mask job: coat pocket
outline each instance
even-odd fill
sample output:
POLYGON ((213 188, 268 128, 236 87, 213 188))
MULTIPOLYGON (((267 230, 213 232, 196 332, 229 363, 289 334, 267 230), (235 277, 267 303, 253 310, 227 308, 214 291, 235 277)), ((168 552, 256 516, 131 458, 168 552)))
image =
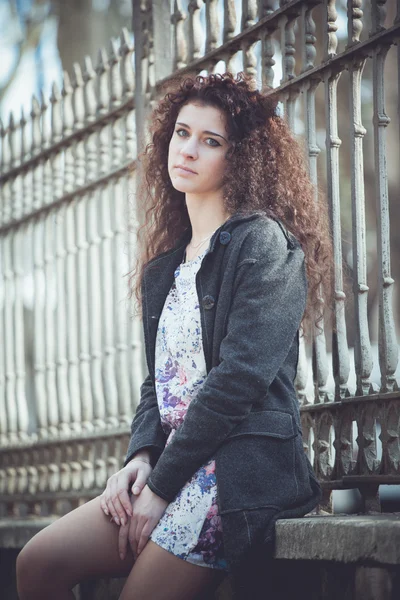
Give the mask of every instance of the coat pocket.
POLYGON ((263 507, 271 507, 279 510, 294 503, 297 496, 297 483, 295 471, 295 439, 299 432, 294 418, 290 413, 266 410, 251 413, 232 432, 218 450, 215 457, 219 504, 221 514, 231 511, 256 509, 263 507))

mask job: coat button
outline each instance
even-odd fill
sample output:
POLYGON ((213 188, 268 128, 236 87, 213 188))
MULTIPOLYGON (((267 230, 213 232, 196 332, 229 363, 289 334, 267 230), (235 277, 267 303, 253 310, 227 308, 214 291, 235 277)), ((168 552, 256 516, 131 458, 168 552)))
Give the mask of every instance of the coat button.
POLYGON ((222 231, 220 234, 219 239, 220 237, 220 242, 222 245, 226 245, 230 242, 231 238, 231 234, 230 233, 226 231, 222 231))
POLYGON ((210 295, 206 295, 203 299, 202 301, 203 307, 207 310, 211 309, 214 306, 215 302, 214 298, 210 295))

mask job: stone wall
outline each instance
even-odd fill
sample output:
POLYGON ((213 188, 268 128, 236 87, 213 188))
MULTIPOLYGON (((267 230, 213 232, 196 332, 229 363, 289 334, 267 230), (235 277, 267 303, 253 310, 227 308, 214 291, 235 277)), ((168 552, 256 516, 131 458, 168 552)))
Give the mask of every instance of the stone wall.
MULTIPOLYGON (((400 597, 400 515, 357 516, 310 516, 302 519, 282 520, 277 523, 275 558, 271 561, 266 560, 263 579, 255 590, 251 579, 246 583, 245 600, 288 600, 299 596, 308 600, 396 600, 400 597)), ((0 575, 2 600, 18 600, 15 585, 15 562, 20 547, 37 531, 47 524, 43 521, 27 522, 21 521, 12 528, 0 527, 0 575)), ((117 600, 125 580, 98 580, 86 582, 74 589, 76 600, 117 600)), ((232 600, 231 582, 228 578, 222 584, 212 600, 232 600)))

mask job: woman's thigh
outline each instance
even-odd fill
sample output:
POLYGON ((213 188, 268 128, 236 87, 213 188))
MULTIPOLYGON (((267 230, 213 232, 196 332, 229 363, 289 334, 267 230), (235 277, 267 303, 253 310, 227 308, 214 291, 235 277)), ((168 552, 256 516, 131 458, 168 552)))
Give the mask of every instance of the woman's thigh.
POLYGON ((40 578, 46 575, 46 584, 49 588, 53 583, 62 587, 70 589, 79 582, 85 579, 99 576, 108 577, 114 576, 119 577, 128 575, 134 562, 133 555, 129 548, 125 560, 121 561, 118 550, 118 537, 119 527, 111 522, 101 509, 99 496, 62 517, 44 529, 32 538, 22 550, 17 560, 17 572, 18 584, 24 587, 30 583, 35 586, 40 585, 40 578))
POLYGON ((133 566, 120 597, 120 600, 194 600, 203 597, 210 598, 212 593, 227 574, 222 571, 195 565, 177 557, 149 540, 133 566))

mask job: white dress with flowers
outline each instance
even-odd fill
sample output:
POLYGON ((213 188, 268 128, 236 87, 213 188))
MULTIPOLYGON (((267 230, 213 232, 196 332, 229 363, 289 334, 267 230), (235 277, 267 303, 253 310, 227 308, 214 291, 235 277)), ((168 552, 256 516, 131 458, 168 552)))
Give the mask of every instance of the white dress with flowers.
MULTIPOLYGON (((194 260, 179 265, 176 270, 174 282, 166 299, 159 321, 156 341, 155 360, 155 385, 162 425, 168 435, 167 445, 183 421, 189 404, 201 388, 207 376, 202 341, 200 313, 195 281, 196 274, 207 251, 206 250, 194 260)), ((197 565, 219 569, 228 569, 223 554, 221 519, 218 513, 217 492, 214 460, 210 460, 195 473, 169 505, 149 538, 157 544, 180 558, 197 565)))

